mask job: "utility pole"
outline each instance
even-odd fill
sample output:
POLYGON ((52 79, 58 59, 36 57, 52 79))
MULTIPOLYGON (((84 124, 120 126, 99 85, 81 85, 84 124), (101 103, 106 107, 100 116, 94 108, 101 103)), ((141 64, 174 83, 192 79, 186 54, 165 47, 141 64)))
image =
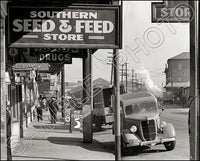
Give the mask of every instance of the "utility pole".
POLYGON ((191 8, 190 12, 192 13, 193 17, 190 21, 190 95, 193 99, 189 108, 190 112, 190 123, 189 121, 190 127, 190 154, 190 160, 199 160, 199 1, 189 1, 189 5, 191 8))
POLYGON ((115 160, 121 160, 121 139, 120 122, 120 87, 119 70, 118 71, 119 63, 119 51, 115 49, 114 48, 113 57, 114 74, 114 114, 115 124, 114 122, 115 128, 114 126, 115 130, 115 160))
POLYGON ((128 63, 126 61, 125 66, 125 72, 126 84, 126 93, 128 93, 128 83, 127 79, 128 73, 127 74, 128 70, 127 67, 128 63))
POLYGON ((143 89, 143 79, 141 77, 141 92, 143 89))
POLYGON ((65 73, 64 66, 63 64, 60 74, 61 72, 61 93, 62 107, 62 113, 61 111, 62 114, 63 119, 65 117, 64 110, 64 105, 65 91, 65 73))
MULTIPOLYGON (((112 61, 113 57, 114 56, 109 56, 106 58, 110 58, 108 63, 106 64, 111 65, 111 82, 110 82, 112 86, 113 84, 113 67, 114 69, 113 64, 113 59, 112 61), (111 59, 111 60, 110 61, 110 59, 111 59)), ((113 52, 108 52, 108 54, 113 54, 113 52)))
POLYGON ((134 70, 132 68, 132 92, 133 92, 134 80, 134 70))
POLYGON ((121 77, 121 82, 123 85, 123 77, 124 73, 123 70, 124 72, 123 66, 124 68, 124 64, 122 64, 122 67, 121 72, 122 70, 121 77))
MULTIPOLYGON (((117 49, 113 49, 113 57, 114 75, 114 88, 113 86, 114 92, 114 118, 115 124, 114 122, 115 128, 114 126, 115 136, 115 160, 121 160, 121 136, 120 115, 120 84, 119 67, 119 50, 117 49)), ((121 10, 120 15, 122 16, 123 1, 121 1, 121 10)), ((119 1, 114 1, 111 3, 118 5, 120 4, 119 1)))
POLYGON ((138 92, 138 84, 137 73, 135 73, 135 81, 136 89, 138 92))

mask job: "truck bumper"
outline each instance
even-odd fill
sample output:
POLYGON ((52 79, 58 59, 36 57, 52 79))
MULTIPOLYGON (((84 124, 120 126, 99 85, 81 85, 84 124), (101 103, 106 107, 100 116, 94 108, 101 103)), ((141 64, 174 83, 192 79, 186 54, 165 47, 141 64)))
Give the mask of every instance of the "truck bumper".
POLYGON ((151 141, 146 141, 142 142, 141 140, 135 138, 133 139, 128 141, 127 147, 142 146, 153 146, 157 144, 163 144, 165 142, 175 141, 175 138, 171 138, 159 139, 151 141))

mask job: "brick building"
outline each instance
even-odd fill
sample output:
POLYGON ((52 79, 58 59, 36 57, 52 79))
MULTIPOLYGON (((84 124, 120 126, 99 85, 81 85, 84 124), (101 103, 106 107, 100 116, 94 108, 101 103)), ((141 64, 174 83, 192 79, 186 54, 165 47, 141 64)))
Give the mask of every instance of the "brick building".
POLYGON ((164 87, 166 90, 167 91, 171 91, 174 93, 175 97, 175 99, 178 98, 184 98, 185 100, 187 99, 189 94, 190 78, 190 53, 188 52, 184 52, 169 59, 168 60, 165 68, 166 80, 166 86, 164 87))

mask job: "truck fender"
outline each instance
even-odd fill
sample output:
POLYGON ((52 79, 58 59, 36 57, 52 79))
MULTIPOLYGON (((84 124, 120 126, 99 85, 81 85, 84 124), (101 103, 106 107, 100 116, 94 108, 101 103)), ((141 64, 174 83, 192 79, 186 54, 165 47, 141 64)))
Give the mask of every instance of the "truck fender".
POLYGON ((170 123, 167 123, 167 126, 163 128, 163 136, 164 138, 175 137, 176 133, 175 135, 175 130, 174 126, 170 123))
POLYGON ((131 130, 125 129, 124 129, 121 134, 122 138, 125 143, 129 143, 129 140, 139 140, 136 134, 131 132, 129 131, 131 130))

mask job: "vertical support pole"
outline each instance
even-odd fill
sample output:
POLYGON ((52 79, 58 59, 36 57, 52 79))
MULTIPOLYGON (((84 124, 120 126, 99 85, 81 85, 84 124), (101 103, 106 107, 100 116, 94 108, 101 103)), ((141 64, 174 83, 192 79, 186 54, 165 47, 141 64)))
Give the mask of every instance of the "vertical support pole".
POLYGON ((122 69, 121 80, 122 85, 123 83, 123 75, 124 75, 123 71, 124 69, 123 68, 124 64, 122 64, 122 68, 121 71, 122 69))
POLYGON ((22 99, 22 86, 21 85, 17 85, 17 89, 16 87, 17 91, 17 99, 18 109, 19 113, 18 111, 19 121, 19 130, 20 138, 23 138, 23 114, 22 99))
POLYGON ((132 68, 132 93, 133 91, 134 79, 134 70, 132 68))
POLYGON ((61 71, 61 95, 62 107, 62 111, 61 111, 63 119, 65 117, 64 114, 64 104, 65 90, 65 75, 64 70, 65 72, 64 68, 64 64, 61 71))
POLYGON ((113 71, 114 67, 112 62, 111 71, 111 85, 113 85, 113 71))
POLYGON ((128 82, 127 78, 128 74, 127 75, 128 70, 127 67, 128 63, 126 61, 125 65, 126 77, 125 76, 126 80, 126 93, 128 93, 128 82))
POLYGON ((31 93, 32 95, 31 89, 29 90, 30 94, 30 121, 32 122, 33 121, 32 110, 32 100, 31 93))
POLYGON ((85 50, 85 52, 83 56, 83 106, 84 104, 83 109, 83 142, 91 143, 93 140, 92 123, 92 117, 93 103, 92 98, 93 100, 93 95, 92 89, 93 91, 92 84, 92 57, 90 53, 89 54, 89 49, 87 50, 85 50))
POLYGON ((26 94, 27 90, 26 91, 27 87, 26 82, 26 78, 25 76, 24 90, 24 105, 25 111, 25 115, 26 119, 25 117, 26 121, 26 127, 28 127, 28 119, 27 106, 27 92, 26 94))
POLYGON ((6 14, 6 1, 0 1, 0 7, 1 13, 0 11, 1 16, 0 25, 0 54, 0 63, 1 61, 0 70, 1 76, 0 83, 1 86, 0 91, 0 99, 1 110, 0 114, 1 120, 1 128, 0 132, 1 136, 1 148, 0 152, 1 156, 1 160, 7 160, 7 134, 6 117, 6 95, 5 91, 6 87, 5 76, 4 74, 6 70, 6 61, 5 57, 6 53, 5 38, 6 28, 5 24, 6 14))
POLYGON ((119 51, 115 49, 113 51, 113 56, 114 72, 114 109, 115 127, 114 126, 115 130, 115 160, 121 160, 121 139, 120 122, 120 85, 119 68, 119 51))
POLYGON ((199 160, 199 137, 198 133, 199 127, 199 91, 198 80, 199 82, 198 76, 199 68, 198 64, 199 54, 199 1, 189 1, 189 3, 192 9, 191 11, 194 15, 193 19, 190 22, 190 96, 194 97, 194 101, 192 101, 190 108, 190 160, 199 160))

